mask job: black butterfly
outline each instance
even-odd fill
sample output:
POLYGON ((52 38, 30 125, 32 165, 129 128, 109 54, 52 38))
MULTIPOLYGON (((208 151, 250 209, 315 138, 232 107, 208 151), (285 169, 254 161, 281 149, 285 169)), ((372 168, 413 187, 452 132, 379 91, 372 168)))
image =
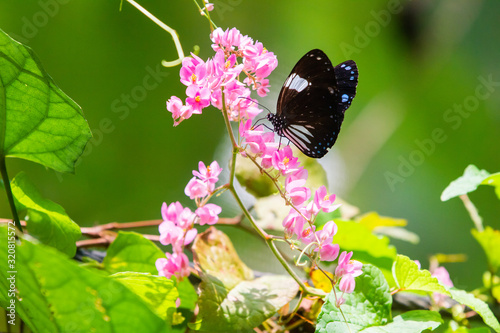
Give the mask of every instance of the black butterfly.
POLYGON ((351 60, 346 61, 334 67, 324 52, 318 49, 310 51, 299 60, 284 83, 279 95, 276 114, 268 113, 267 118, 272 124, 276 133, 281 136, 287 138, 297 146, 305 155, 315 158, 319 158, 325 155, 335 142, 338 136, 345 112, 349 107, 356 94, 356 88, 358 81, 358 70, 355 62, 351 60))

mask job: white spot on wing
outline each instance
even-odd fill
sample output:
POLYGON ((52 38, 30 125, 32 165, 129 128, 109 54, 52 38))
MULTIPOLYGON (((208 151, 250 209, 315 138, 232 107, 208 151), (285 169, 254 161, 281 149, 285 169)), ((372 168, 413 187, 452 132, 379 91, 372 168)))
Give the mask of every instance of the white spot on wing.
POLYGON ((295 73, 289 77, 285 83, 285 84, 289 89, 293 89, 299 92, 300 92, 306 88, 309 84, 307 80, 302 78, 295 73))

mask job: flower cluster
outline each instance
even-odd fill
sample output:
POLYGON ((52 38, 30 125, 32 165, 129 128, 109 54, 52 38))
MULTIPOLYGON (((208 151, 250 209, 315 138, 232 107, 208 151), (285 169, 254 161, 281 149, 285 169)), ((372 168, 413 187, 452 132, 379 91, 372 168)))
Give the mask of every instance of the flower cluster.
POLYGON ((260 97, 266 96, 269 89, 269 80, 265 78, 277 67, 277 58, 272 52, 268 52, 259 41, 255 42, 248 36, 243 36, 236 28, 224 30, 218 28, 212 32, 211 39, 213 43, 212 47, 216 53, 214 57, 205 61, 193 54, 183 59, 180 71, 180 80, 186 87, 186 93, 187 97, 184 104, 180 98, 173 96, 167 101, 167 110, 172 113, 175 126, 184 120, 190 118, 192 114, 201 114, 204 108, 210 105, 222 110, 224 106, 231 120, 236 121, 243 119, 252 119, 261 112, 254 100, 250 97, 250 88, 256 90, 260 97), (245 77, 242 82, 238 79, 242 73, 245 77))
MULTIPOLYGON (((288 145, 283 147, 275 140, 275 134, 252 126, 252 120, 261 111, 251 96, 251 89, 256 90, 258 95, 262 97, 268 94, 269 88, 268 76, 277 66, 276 56, 265 49, 261 43, 243 35, 235 28, 224 31, 219 28, 211 33, 212 47, 216 54, 205 62, 194 54, 183 59, 180 71, 180 80, 187 88, 185 102, 173 95, 167 102, 167 110, 171 112, 175 126, 193 114, 201 114, 203 109, 211 105, 227 113, 229 120, 239 122, 239 137, 237 141, 240 154, 260 164, 261 170, 270 176, 280 189, 281 195, 292 208, 283 222, 286 240, 294 237, 304 245, 303 253, 307 254, 312 260, 335 261, 339 255, 339 244, 333 244, 333 238, 337 231, 337 225, 332 221, 326 222, 321 230, 317 230, 314 221, 320 212, 330 213, 340 206, 334 203, 336 195, 329 195, 324 185, 313 191, 306 185, 308 174, 288 145), (276 183, 281 177, 283 184, 276 183)), ((182 252, 183 247, 191 242, 197 234, 192 224, 213 224, 217 222, 221 207, 206 203, 214 192, 220 169, 215 161, 208 168, 200 162, 199 171, 194 171, 191 179, 185 189, 185 194, 195 201, 198 207, 194 213, 177 203, 168 206, 164 203, 164 222, 160 226, 161 240, 162 244, 172 244, 173 254, 156 262, 161 275, 169 276, 175 274, 184 277, 187 273, 187 259, 182 252)), ((354 288, 354 278, 361 273, 361 263, 350 259, 353 253, 343 252, 340 256, 335 281, 340 281, 339 287, 343 292, 350 293, 354 288)), ((340 298, 338 306, 344 301, 340 298)))
POLYGON ((173 275, 180 277, 184 277, 189 275, 189 261, 187 257, 183 252, 184 247, 192 242, 197 234, 194 224, 204 225, 205 224, 214 225, 218 220, 218 216, 221 211, 221 207, 207 202, 215 191, 215 185, 222 170, 216 161, 212 162, 209 167, 200 161, 198 171, 194 170, 193 173, 194 177, 189 181, 185 189, 185 194, 196 201, 197 208, 194 213, 187 207, 183 207, 178 201, 170 204, 163 203, 161 210, 163 221, 159 226, 160 238, 160 243, 164 245, 171 245, 173 254, 166 253, 167 258, 161 258, 156 261, 156 266, 160 276, 165 276, 169 278, 173 275))

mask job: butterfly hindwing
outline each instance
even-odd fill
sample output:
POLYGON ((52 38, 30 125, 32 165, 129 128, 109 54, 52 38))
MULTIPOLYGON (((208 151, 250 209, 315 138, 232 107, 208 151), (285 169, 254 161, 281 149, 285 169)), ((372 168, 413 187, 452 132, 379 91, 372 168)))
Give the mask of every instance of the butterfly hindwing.
POLYGON ((279 95, 276 115, 270 115, 269 117, 277 134, 287 137, 291 141, 307 156, 318 158, 324 156, 336 141, 344 116, 344 112, 349 106, 356 93, 356 87, 358 79, 358 71, 355 62, 351 60, 345 62, 334 67, 323 51, 316 49, 309 52, 300 59, 286 80, 279 95))

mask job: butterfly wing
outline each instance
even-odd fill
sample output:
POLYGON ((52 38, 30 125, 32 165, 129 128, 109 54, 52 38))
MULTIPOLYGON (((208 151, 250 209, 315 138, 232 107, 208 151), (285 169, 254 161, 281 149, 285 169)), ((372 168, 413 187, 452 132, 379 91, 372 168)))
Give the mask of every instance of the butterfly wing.
POLYGON ((358 71, 355 62, 351 60, 345 62, 334 67, 324 52, 318 49, 309 52, 300 59, 286 80, 280 92, 274 126, 278 123, 278 134, 286 137, 296 145, 307 156, 318 158, 324 156, 328 150, 336 141, 344 116, 344 112, 349 106, 356 93, 356 88, 358 80, 358 71))

